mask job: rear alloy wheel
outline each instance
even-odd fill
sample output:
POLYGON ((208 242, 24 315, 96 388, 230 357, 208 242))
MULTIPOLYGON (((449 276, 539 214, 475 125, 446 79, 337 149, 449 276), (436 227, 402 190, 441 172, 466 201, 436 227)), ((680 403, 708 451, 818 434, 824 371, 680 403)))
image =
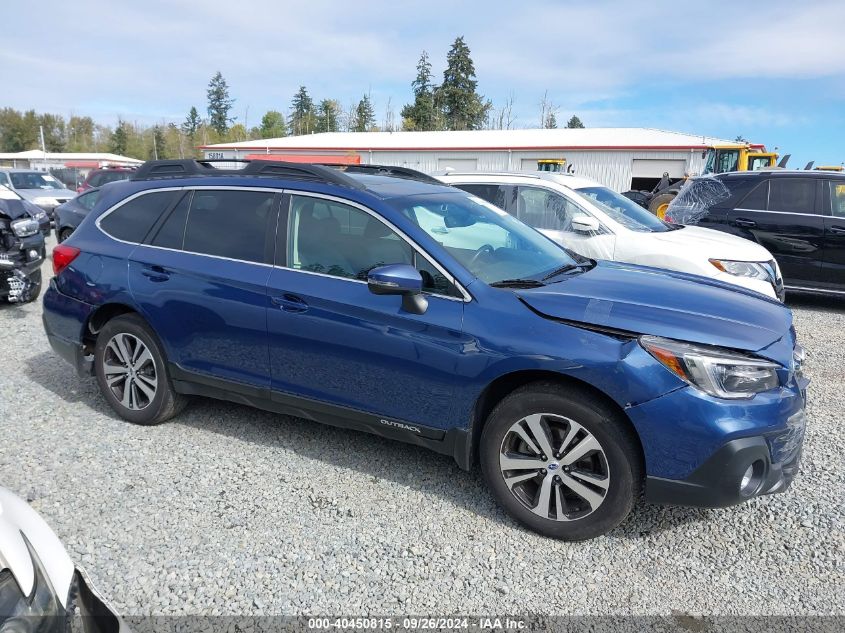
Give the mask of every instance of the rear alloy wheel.
POLYGON ((59 233, 58 238, 59 243, 65 242, 73 233, 73 229, 68 227, 64 227, 59 233))
POLYGON ((122 417, 134 423, 147 425, 158 424, 174 416, 183 408, 186 401, 185 397, 175 392, 167 373, 165 357, 157 338, 147 324, 137 314, 126 314, 108 321, 99 334, 96 342, 94 360, 96 375, 100 390, 112 408, 122 417))
POLYGON ((119 333, 112 337, 106 345, 103 367, 106 383, 114 396, 126 409, 138 411, 145 408, 153 402, 158 386, 157 370, 151 352, 139 338, 127 333, 119 333))
POLYGON ((487 484, 501 506, 514 518, 541 534, 565 540, 583 540, 606 533, 624 520, 639 495, 642 483, 641 449, 635 434, 622 413, 593 394, 575 386, 548 382, 538 382, 521 387, 503 399, 489 416, 483 429, 479 447, 481 466, 487 484))

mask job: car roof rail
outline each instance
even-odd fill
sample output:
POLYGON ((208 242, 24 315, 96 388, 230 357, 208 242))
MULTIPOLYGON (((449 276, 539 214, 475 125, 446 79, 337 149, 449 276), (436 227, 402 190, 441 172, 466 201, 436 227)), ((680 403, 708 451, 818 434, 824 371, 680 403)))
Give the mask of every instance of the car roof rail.
POLYGON ((443 182, 423 172, 413 169, 405 167, 374 164, 349 164, 325 162, 319 163, 319 165, 335 168, 342 172, 353 173, 388 176, 401 178, 423 182, 443 186, 443 182))
POLYGON ((335 184, 356 189, 365 189, 366 187, 353 178, 334 169, 322 165, 276 161, 239 159, 175 159, 171 160, 154 160, 143 163, 134 174, 131 181, 177 178, 217 176, 244 176, 278 178, 335 184), (214 167, 216 163, 227 164, 243 164, 243 167, 229 168, 214 167))

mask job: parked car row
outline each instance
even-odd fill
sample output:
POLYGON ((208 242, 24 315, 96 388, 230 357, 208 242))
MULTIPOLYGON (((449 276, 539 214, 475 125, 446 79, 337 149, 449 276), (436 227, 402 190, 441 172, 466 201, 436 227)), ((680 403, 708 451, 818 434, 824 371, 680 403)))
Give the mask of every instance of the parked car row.
MULTIPOLYGON (((638 236, 689 235, 694 257, 736 258, 721 245, 744 242, 697 229, 679 229, 638 216, 595 183, 527 178, 510 182, 464 182, 465 186, 484 185, 505 208, 407 169, 361 166, 343 171, 325 166, 247 161, 241 170, 182 160, 147 162, 129 181, 104 185, 80 226, 53 253, 54 276, 44 296, 44 324, 51 346, 83 375, 94 375, 105 400, 123 419, 140 424, 158 424, 178 415, 191 395, 208 396, 372 432, 451 455, 463 469, 479 462, 487 485, 501 506, 520 522, 544 534, 563 539, 588 539, 618 526, 643 492, 647 501, 721 507, 787 489, 798 469, 804 430, 807 381, 790 311, 776 300, 736 282, 717 278, 589 257, 564 248, 522 221, 568 207, 569 219, 594 233, 589 239, 613 241, 614 256, 638 236), (545 202, 557 194, 571 206, 545 202)), ((769 261, 753 244, 745 251, 754 263, 769 261)))
POLYGON ((669 219, 675 214, 682 216, 692 211, 699 220, 700 225, 744 238, 768 249, 780 265, 786 290, 809 291, 840 295, 845 294, 845 174, 834 172, 771 170, 723 174, 690 181, 677 200, 679 208, 669 207, 669 219))

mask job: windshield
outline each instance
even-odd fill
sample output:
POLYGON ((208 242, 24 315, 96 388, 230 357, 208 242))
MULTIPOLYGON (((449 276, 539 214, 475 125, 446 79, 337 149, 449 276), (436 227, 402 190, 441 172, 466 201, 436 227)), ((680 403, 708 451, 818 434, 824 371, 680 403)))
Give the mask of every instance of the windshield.
POLYGON ((65 189, 64 185, 54 177, 48 174, 39 172, 12 172, 8 174, 15 189, 32 189, 55 190, 65 189))
POLYGON ((487 283, 518 279, 529 279, 540 281, 548 274, 566 266, 575 266, 586 261, 562 248, 538 232, 497 207, 475 196, 459 193, 448 193, 422 196, 412 196, 386 201, 397 210, 416 223, 477 278, 487 283))
POLYGON ((674 229, 671 225, 664 222, 639 205, 628 198, 605 187, 597 186, 575 189, 578 193, 587 198, 618 223, 631 230, 641 232, 664 232, 674 229))

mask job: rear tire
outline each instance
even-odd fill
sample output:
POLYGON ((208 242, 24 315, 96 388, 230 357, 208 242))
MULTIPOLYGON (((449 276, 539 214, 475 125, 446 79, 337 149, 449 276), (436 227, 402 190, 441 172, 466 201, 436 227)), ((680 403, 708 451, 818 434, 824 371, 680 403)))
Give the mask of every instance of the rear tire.
POLYGON ((73 233, 73 229, 68 227, 60 229, 58 236, 58 242, 61 243, 67 240, 73 233))
POLYGON ((641 451, 633 431, 618 412, 580 388, 540 381, 518 389, 503 399, 488 417, 480 441, 480 460, 485 481, 498 502, 514 519, 545 536, 570 541, 589 539, 604 534, 618 525, 627 517, 640 493, 642 485, 641 451))
POLYGON ((174 390, 168 372, 165 354, 155 334, 142 318, 135 314, 126 314, 108 321, 97 337, 94 362, 97 381, 103 395, 111 407, 123 418, 135 424, 148 425, 159 424, 178 414, 184 407, 187 401, 185 397, 174 390))

